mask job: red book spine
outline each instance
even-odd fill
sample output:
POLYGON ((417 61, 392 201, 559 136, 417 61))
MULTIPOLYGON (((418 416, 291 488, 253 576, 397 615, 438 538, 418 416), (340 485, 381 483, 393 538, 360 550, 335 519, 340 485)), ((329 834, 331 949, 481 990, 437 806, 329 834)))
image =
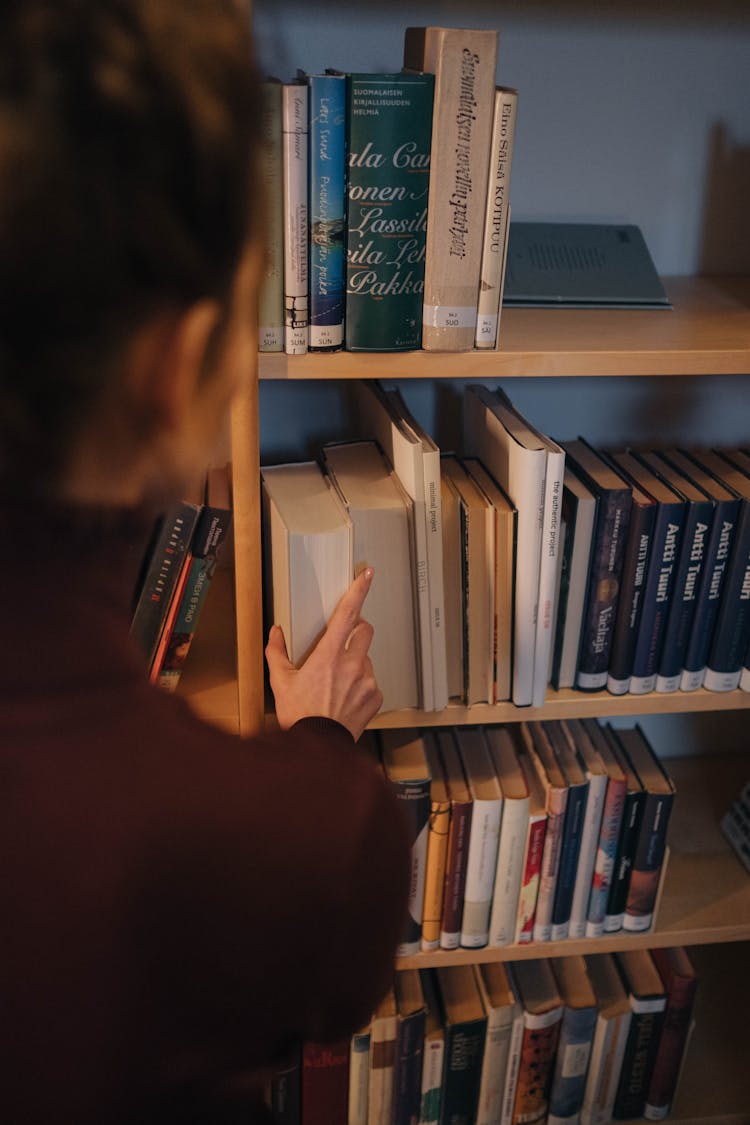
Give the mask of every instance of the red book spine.
POLYGON ((652 1119, 660 1119, 668 1114, 675 1095, 677 1083, 690 1028, 697 984, 695 976, 687 977, 673 972, 669 964, 667 951, 653 950, 651 954, 667 989, 667 1004, 646 1101, 646 1116, 652 1119))
POLYGON ((472 811, 472 802, 452 802, 445 879, 440 943, 442 948, 447 949, 457 948, 459 944, 462 918, 472 811))
POLYGON ((547 816, 530 821, 523 875, 520 891, 516 935, 516 941, 521 943, 532 942, 533 932, 536 914, 536 909, 541 873, 542 861, 547 825, 547 816))
POLYGON ((302 1052, 302 1125, 347 1125, 348 1109, 348 1085, 350 1038, 331 1044, 305 1043, 302 1052))

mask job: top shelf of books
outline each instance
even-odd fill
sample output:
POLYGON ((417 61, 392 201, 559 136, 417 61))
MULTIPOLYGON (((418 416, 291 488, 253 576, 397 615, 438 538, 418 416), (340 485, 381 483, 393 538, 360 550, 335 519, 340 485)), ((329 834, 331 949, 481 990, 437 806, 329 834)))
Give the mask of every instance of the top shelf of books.
POLYGON ((669 310, 503 308, 499 350, 444 353, 431 351, 307 353, 296 357, 274 352, 259 355, 259 378, 275 380, 295 379, 494 378, 525 377, 673 375, 677 376, 750 374, 750 276, 711 278, 668 277, 663 281, 673 307, 669 310))

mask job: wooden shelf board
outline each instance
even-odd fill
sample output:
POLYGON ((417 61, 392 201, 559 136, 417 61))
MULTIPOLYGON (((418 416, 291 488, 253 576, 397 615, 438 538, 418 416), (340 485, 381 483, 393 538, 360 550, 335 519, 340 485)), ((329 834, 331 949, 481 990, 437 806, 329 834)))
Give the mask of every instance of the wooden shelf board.
POLYGON ((669 834, 670 854, 656 928, 641 934, 616 933, 593 939, 574 939, 553 943, 532 943, 495 948, 465 949, 424 953, 398 959, 398 968, 461 964, 500 960, 526 960, 551 955, 568 955, 642 948, 750 941, 750 877, 720 831, 718 820, 750 776, 750 762, 747 755, 708 755, 671 759, 666 763, 677 791, 669 834))
POLYGON ((664 278, 673 306, 672 310, 647 310, 503 309, 500 350, 442 353, 421 351, 390 353, 353 352, 313 353, 290 358, 281 353, 262 353, 259 357, 259 375, 263 379, 476 378, 593 376, 750 374, 750 277, 704 278, 664 278))
POLYGON ((239 732, 239 718, 236 661, 236 636, 234 598, 234 578, 233 571, 220 569, 215 574, 211 582, 194 640, 177 690, 189 703, 201 718, 235 734, 239 732))

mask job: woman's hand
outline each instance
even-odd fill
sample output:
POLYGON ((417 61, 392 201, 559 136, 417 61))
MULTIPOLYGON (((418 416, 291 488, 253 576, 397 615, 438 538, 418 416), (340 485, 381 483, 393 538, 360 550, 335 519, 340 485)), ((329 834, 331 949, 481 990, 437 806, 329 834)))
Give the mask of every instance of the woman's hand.
POLYGON ((282 631, 278 626, 272 626, 265 652, 270 674, 270 681, 275 700, 277 718, 282 729, 288 729, 303 717, 321 716, 334 719, 347 728, 356 741, 382 704, 382 699, 368 654, 373 634, 372 626, 360 617, 360 613, 372 581, 373 571, 369 567, 356 578, 338 604, 320 641, 302 666, 297 670, 289 661, 282 631))

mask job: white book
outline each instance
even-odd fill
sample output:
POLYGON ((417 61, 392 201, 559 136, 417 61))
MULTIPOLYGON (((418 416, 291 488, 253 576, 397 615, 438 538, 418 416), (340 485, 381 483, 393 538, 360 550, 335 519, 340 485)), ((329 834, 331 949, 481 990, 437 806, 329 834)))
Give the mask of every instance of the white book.
POLYGON ((290 83, 283 86, 282 94, 284 207, 284 282, 285 350, 288 355, 305 354, 308 345, 308 86, 300 83, 290 83))
POLYGON ((563 481, 565 490, 570 492, 570 504, 575 507, 575 520, 566 532, 572 537, 565 555, 567 592, 564 605, 561 606, 559 627, 561 631, 559 666, 556 682, 557 688, 572 688, 575 682, 589 568, 598 500, 595 494, 566 466, 563 481))
POLYGON ((741 671, 740 677, 739 688, 746 692, 750 692, 750 667, 744 666, 741 671))
POLYGON ((569 720, 563 727, 569 736, 576 750, 589 785, 581 839, 568 934, 570 938, 585 938, 590 893, 597 852, 608 781, 607 768, 579 720, 569 720))
POLYGON ((374 441, 323 446, 324 463, 348 513, 353 529, 353 567, 355 575, 368 566, 374 567, 375 575, 363 613, 374 629, 369 655, 383 698, 382 711, 419 707, 419 691, 413 589, 411 574, 410 512, 411 503, 374 441))
POLYGON ((513 702, 520 706, 543 702, 535 688, 534 676, 540 565, 546 490, 547 448, 535 438, 533 449, 526 444, 530 437, 528 429, 488 388, 473 385, 467 388, 465 396, 464 443, 467 454, 479 457, 511 499, 517 510, 517 534, 513 674, 513 702))
POLYGON ((510 181, 518 101, 517 90, 499 86, 495 91, 489 174, 482 253, 475 346, 479 348, 495 348, 497 340, 501 313, 501 300, 507 244, 510 181))
MULTIPOLYGON (((501 1110, 500 1125, 512 1125, 514 1109, 525 1027, 525 1018, 521 1003, 515 1013, 509 1044, 508 1058, 506 1066, 501 1110)), ((514 993, 518 997, 512 964, 505 965, 514 993)))
POLYGON ((370 1042, 371 1036, 369 1026, 356 1033, 351 1037, 349 1076, 347 1125, 368 1125, 368 1099, 370 1042))
POLYGON ((496 872, 490 919, 488 944, 495 947, 507 945, 514 942, 520 890, 523 874, 530 810, 529 792, 510 733, 505 727, 486 727, 485 736, 501 789, 503 800, 496 872))
POLYGON ((585 956, 586 967, 597 1001, 598 1014, 593 1038, 581 1116, 581 1125, 607 1125, 611 1120, 631 1019, 631 1011, 627 995, 612 958, 608 953, 585 956))
POLYGON ((299 668, 320 638, 337 604, 348 588, 353 578, 352 525, 338 496, 315 461, 262 467, 262 504, 264 528, 265 576, 269 619, 282 628, 290 661, 299 668))
POLYGON ((423 450, 421 440, 394 416, 385 393, 377 383, 363 382, 358 384, 361 424, 365 432, 376 439, 413 504, 413 538, 414 554, 413 575, 417 608, 420 678, 420 702, 423 710, 435 710, 427 551, 427 513, 424 489, 423 450))
POLYGON ((441 472, 441 498, 443 533, 443 577, 448 691, 450 698, 463 701, 464 689, 462 545, 460 498, 454 484, 441 472))
POLYGON ((394 989, 392 985, 377 1007, 371 1021, 368 1088, 368 1125, 391 1125, 395 1072, 395 1061, 398 1021, 397 1008, 394 989))
POLYGON ((500 962, 475 966, 475 975, 487 1021, 487 1026, 476 1115, 476 1125, 500 1125, 502 1117, 503 1098, 514 1030, 517 1024, 522 1023, 521 1005, 513 989, 511 977, 506 967, 500 962))
POLYGON ((472 801, 472 812, 460 939, 461 946, 471 948, 483 946, 488 943, 490 910, 495 877, 500 824, 502 809, 502 795, 490 754, 481 728, 456 728, 455 735, 472 801))

